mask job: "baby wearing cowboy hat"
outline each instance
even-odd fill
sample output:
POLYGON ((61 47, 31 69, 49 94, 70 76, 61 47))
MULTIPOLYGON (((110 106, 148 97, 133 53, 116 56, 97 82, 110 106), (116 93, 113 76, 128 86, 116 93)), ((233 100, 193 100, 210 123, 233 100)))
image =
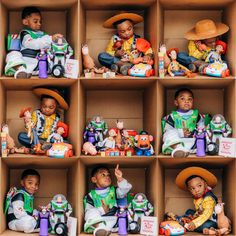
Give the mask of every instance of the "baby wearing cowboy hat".
POLYGON ((184 37, 189 41, 188 45, 188 49, 189 53, 181 52, 178 54, 177 61, 186 66, 193 72, 197 71, 203 72, 204 67, 208 65, 205 61, 208 55, 211 50, 215 50, 217 40, 219 36, 227 32, 229 28, 226 24, 220 23, 216 23, 212 20, 208 19, 203 19, 205 20, 198 21, 192 29, 185 33, 184 37))
POLYGON ((57 112, 57 108, 60 107, 66 111, 69 107, 64 97, 60 94, 58 90, 54 89, 44 88, 36 88, 32 91, 35 95, 39 96, 41 101, 40 108, 32 112, 32 121, 34 129, 39 140, 38 146, 31 144, 30 137, 28 137, 26 132, 19 132, 18 137, 19 143, 28 148, 32 148, 36 154, 42 154, 42 151, 46 151, 44 149, 50 148, 49 145, 45 145, 41 146, 41 142, 46 144, 47 139, 51 134, 56 132, 57 124, 61 118, 57 112))
POLYGON ((203 168, 197 167, 188 167, 180 172, 177 176, 175 182, 179 188, 185 191, 189 191, 192 195, 194 199, 193 202, 196 210, 188 209, 183 217, 182 223, 185 223, 184 227, 189 231, 193 231, 205 234, 207 234, 209 228, 214 227, 212 228, 217 228, 215 206, 217 203, 217 198, 211 190, 217 185, 217 179, 214 174, 207 170, 203 168))
POLYGON ((119 72, 124 75, 127 75, 128 69, 132 67, 133 63, 133 59, 141 54, 143 57, 142 62, 147 62, 153 59, 153 51, 149 43, 145 40, 146 43, 144 43, 144 39, 142 40, 138 40, 140 37, 134 33, 134 25, 143 21, 143 17, 137 14, 133 13, 124 12, 116 15, 110 18, 103 23, 103 28, 115 28, 118 32, 112 36, 108 45, 105 52, 100 53, 98 57, 100 64, 111 69, 116 72, 119 72), (136 53, 133 52, 136 51, 136 53))

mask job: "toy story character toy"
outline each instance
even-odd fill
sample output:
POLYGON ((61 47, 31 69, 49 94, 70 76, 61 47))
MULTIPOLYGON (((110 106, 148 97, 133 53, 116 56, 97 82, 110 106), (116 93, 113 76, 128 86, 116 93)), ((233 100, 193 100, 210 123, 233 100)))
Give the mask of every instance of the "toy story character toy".
POLYGON ((51 49, 50 56, 53 61, 53 63, 52 74, 56 77, 61 77, 64 75, 65 67, 65 59, 69 59, 73 54, 73 50, 68 43, 65 38, 61 37, 57 37, 52 43, 51 49))
POLYGON ((232 129, 225 119, 221 114, 216 114, 218 115, 214 115, 207 128, 207 133, 209 137, 208 142, 208 152, 210 155, 214 155, 218 154, 219 148, 219 139, 222 137, 227 137, 232 134, 232 129))
POLYGON ((48 63, 50 62, 50 58, 49 57, 44 49, 41 49, 39 55, 38 54, 36 58, 37 58, 39 62, 38 61, 39 73, 39 78, 47 78, 48 76, 47 69, 48 71, 48 63))
POLYGON ((177 55, 179 51, 178 48, 172 48, 167 51, 167 55, 170 57, 171 61, 169 65, 167 70, 170 76, 174 77, 175 76, 182 76, 187 75, 188 77, 191 73, 191 71, 184 66, 179 63, 176 59, 177 59, 177 55))
POLYGON ((137 156, 145 155, 146 156, 150 156, 154 154, 153 145, 152 147, 151 143, 153 140, 153 136, 148 134, 146 131, 140 131, 139 135, 136 135, 135 138, 135 147, 136 145, 135 151, 137 156))
POLYGON ((186 232, 185 228, 180 224, 176 221, 163 221, 165 222, 161 222, 159 231, 160 235, 169 235, 173 236, 184 235, 186 232))
POLYGON ((63 142, 64 140, 64 138, 68 137, 69 129, 68 125, 63 122, 59 121, 57 123, 56 132, 51 134, 51 136, 50 134, 47 140, 47 142, 54 143, 63 142))
POLYGON ((109 135, 109 137, 105 138, 103 141, 98 143, 98 147, 100 150, 104 150, 115 149, 116 142, 115 139, 116 135, 117 137, 116 129, 112 128, 111 128, 108 133, 109 135))
POLYGON ((94 145, 98 144, 97 143, 96 136, 96 132, 94 127, 90 126, 89 128, 85 130, 83 135, 84 141, 85 142, 89 142, 93 144, 94 145))
POLYGON ((50 212, 47 206, 40 206, 40 210, 38 214, 39 218, 40 225, 40 229, 39 236, 48 236, 48 224, 50 212))
POLYGON ((97 141, 98 142, 99 142, 103 141, 104 137, 106 134, 108 130, 108 128, 107 123, 101 118, 103 117, 97 116, 92 119, 86 128, 86 130, 88 130, 92 127, 95 131, 96 133, 95 137, 97 141))
POLYGON ((71 206, 66 199, 64 195, 60 194, 56 194, 58 195, 55 195, 49 204, 49 208, 51 213, 50 218, 49 218, 52 229, 52 232, 50 233, 56 233, 57 235, 61 235, 66 236, 68 231, 67 225, 66 225, 68 217, 69 217, 72 212, 72 208, 71 206))
POLYGON ((204 125, 200 126, 198 126, 195 130, 194 135, 193 135, 196 139, 196 155, 200 157, 206 155, 205 151, 206 147, 206 130, 204 125))
POLYGON ((96 147, 90 142, 85 142, 83 145, 83 149, 82 149, 85 154, 86 155, 90 154, 91 155, 96 155, 97 153, 96 147))

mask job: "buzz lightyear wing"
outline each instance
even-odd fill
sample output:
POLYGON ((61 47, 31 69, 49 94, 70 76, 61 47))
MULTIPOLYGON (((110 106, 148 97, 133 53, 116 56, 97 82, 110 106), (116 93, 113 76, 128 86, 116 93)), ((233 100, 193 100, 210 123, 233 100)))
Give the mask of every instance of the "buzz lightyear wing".
POLYGON ((5 205, 4 209, 4 213, 6 214, 8 210, 11 203, 12 198, 17 192, 17 188, 15 187, 11 187, 8 192, 6 196, 5 202, 4 207, 5 205))

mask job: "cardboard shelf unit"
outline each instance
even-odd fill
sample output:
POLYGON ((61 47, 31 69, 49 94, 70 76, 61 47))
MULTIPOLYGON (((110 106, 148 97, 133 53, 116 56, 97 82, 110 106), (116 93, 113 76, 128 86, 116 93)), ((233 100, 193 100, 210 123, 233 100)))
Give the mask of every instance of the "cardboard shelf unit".
MULTIPOLYGON (((190 195, 176 188, 174 181, 175 176, 181 169, 191 166, 199 166, 209 169, 218 176, 218 185, 214 192, 226 202, 225 211, 232 221, 232 230, 231 235, 236 235, 236 158, 225 158, 217 156, 210 156, 199 158, 192 154, 189 158, 174 159, 161 154, 161 118, 173 109, 173 100, 175 90, 180 87, 189 87, 193 90, 195 98, 195 107, 202 113, 223 114, 234 130, 236 130, 236 86, 235 82, 236 72, 236 0, 210 0, 206 1, 186 0, 173 1, 169 0, 108 0, 104 1, 90 0, 26 0, 22 1, 8 0, 0 0, 0 45, 5 45, 6 34, 20 32, 21 26, 20 11, 26 6, 37 6, 42 10, 43 22, 43 29, 50 34, 63 33, 75 52, 75 58, 79 60, 80 72, 81 77, 77 80, 61 78, 40 79, 36 77, 26 80, 9 78, 4 76, 4 68, 6 52, 5 47, 0 47, 0 123, 7 122, 13 137, 17 141, 17 133, 24 130, 23 121, 17 116, 21 107, 30 106, 37 109, 40 100, 31 92, 33 88, 41 86, 52 86, 66 89, 67 99, 70 106, 69 110, 61 113, 63 120, 70 125, 69 140, 73 146, 75 154, 72 158, 58 159, 28 155, 13 155, 0 159, 0 235, 7 236, 15 236, 24 234, 8 230, 3 212, 3 205, 5 194, 10 186, 19 184, 19 175, 24 169, 31 167, 39 170, 42 180, 39 192, 36 194, 35 207, 41 204, 47 204, 54 195, 60 192, 66 195, 74 210, 73 214, 78 220, 78 235, 84 236, 83 229, 84 220, 83 197, 91 189, 90 180, 90 173, 93 166, 97 164, 106 164, 112 171, 118 163, 124 172, 124 176, 133 184, 132 192, 144 192, 155 207, 155 215, 160 223, 163 219, 163 215, 167 211, 183 214, 187 207, 193 207, 190 195), (148 78, 137 78, 117 76, 113 79, 103 79, 99 76, 93 79, 86 79, 82 74, 81 45, 87 42, 91 55, 98 65, 97 55, 104 50, 111 36, 116 31, 102 28, 103 21, 121 10, 140 13, 144 18, 144 22, 135 26, 135 32, 151 42, 155 55, 155 76, 148 78), (187 40, 183 39, 184 32, 192 28, 197 20, 209 18, 229 25, 230 31, 222 37, 227 42, 228 46, 226 57, 232 76, 223 79, 198 75, 193 78, 178 77, 174 78, 166 77, 162 79, 158 77, 157 52, 160 44, 165 43, 168 48, 177 47, 182 51, 187 51, 187 40), (144 129, 154 136, 155 157, 114 157, 84 156, 81 151, 84 129, 89 120, 96 115, 101 115, 110 127, 114 127, 117 119, 123 120, 126 128, 140 130, 144 129)), ((201 235, 197 233, 187 233, 187 235, 201 235)))

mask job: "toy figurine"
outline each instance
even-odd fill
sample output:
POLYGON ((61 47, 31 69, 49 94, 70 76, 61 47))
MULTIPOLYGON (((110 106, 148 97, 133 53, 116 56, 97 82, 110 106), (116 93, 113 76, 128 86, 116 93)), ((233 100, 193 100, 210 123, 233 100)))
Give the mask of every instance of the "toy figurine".
POLYGON ((230 72, 226 63, 222 60, 221 55, 226 53, 227 48, 227 44, 225 42, 218 40, 216 42, 216 47, 215 49, 210 51, 205 61, 209 63, 203 70, 203 74, 204 74, 216 77, 221 77, 223 78, 230 75, 230 72))
POLYGON ((127 153, 131 153, 129 154, 134 155, 135 151, 135 137, 137 134, 137 132, 133 130, 123 130, 124 142, 124 150, 127 156, 127 153))
POLYGON ((30 143, 32 143, 33 139, 32 130, 34 126, 33 122, 32 121, 31 111, 31 107, 27 107, 29 108, 25 108, 20 111, 19 117, 24 119, 25 127, 27 131, 27 136, 31 138, 30 143))
POLYGON ((107 123, 101 118, 103 117, 97 116, 92 119, 86 128, 86 130, 88 130, 92 127, 95 131, 96 133, 95 137, 97 141, 98 142, 99 142, 103 141, 104 137, 106 134, 108 130, 108 128, 107 123))
POLYGON ((63 137, 64 138, 68 137, 69 128, 68 125, 60 121, 58 121, 57 124, 57 128, 55 133, 53 133, 48 137, 47 142, 52 143, 62 142, 64 141, 63 137))
POLYGON ((232 133, 232 129, 225 119, 221 114, 216 114, 218 115, 214 115, 207 128, 207 133, 209 137, 208 142, 208 153, 212 155, 214 155, 218 154, 219 148, 219 139, 222 137, 227 137, 232 133))
POLYGON ((180 63, 176 61, 177 57, 177 55, 179 51, 177 48, 172 48, 167 51, 167 55, 170 57, 171 61, 169 65, 167 70, 170 75, 170 76, 174 77, 175 76, 181 76, 188 75, 188 77, 191 73, 191 71, 184 66, 180 64, 180 63))
POLYGON ((124 138, 123 133, 124 124, 123 121, 121 121, 117 120, 116 125, 117 129, 115 130, 117 130, 117 134, 115 138, 115 143, 117 148, 120 149, 121 149, 121 146, 122 148, 124 141, 123 143, 124 138))
POLYGON ((96 132, 94 127, 90 126, 90 128, 86 129, 83 135, 84 141, 85 142, 89 142, 93 144, 94 145, 98 144, 97 143, 96 136, 96 132))
POLYGON ((147 199, 146 195, 142 193, 137 193, 134 197, 134 198, 129 205, 128 210, 130 214, 133 218, 133 221, 138 223, 139 228, 140 230, 141 218, 143 216, 149 216, 153 213, 154 209, 152 205, 147 199))
POLYGON ((204 234, 215 235, 226 235, 230 233, 231 231, 231 223, 230 219, 226 216, 225 217, 224 210, 224 203, 223 203, 221 198, 218 198, 218 202, 215 207, 215 211, 217 215, 217 223, 218 229, 212 228, 212 227, 209 229, 206 228, 203 232, 204 234))
POLYGON ((109 135, 109 137, 105 138, 103 141, 98 143, 98 146, 99 150, 103 150, 102 151, 111 149, 115 149, 115 143, 116 145, 115 138, 117 136, 116 129, 112 128, 111 128, 108 133, 109 135))
POLYGON ((38 212, 39 219, 40 225, 40 229, 39 236, 48 236, 48 224, 50 212, 47 206, 40 206, 40 212, 38 212))
POLYGON ((150 156, 154 154, 153 145, 152 147, 151 143, 153 140, 153 136, 148 134, 146 131, 142 131, 138 134, 140 135, 136 135, 135 138, 136 143, 135 144, 136 148, 135 149, 136 155, 141 156, 141 155, 150 156))
MULTIPOLYGON (((86 44, 82 46, 82 54, 84 70, 85 76, 86 74, 87 73, 91 73, 101 74, 107 72, 109 69, 105 67, 98 68, 96 67, 93 59, 89 54, 89 49, 87 44, 86 44)), ((92 78, 95 75, 93 74, 92 78)))
POLYGON ((57 235, 61 235, 66 236, 68 231, 67 225, 66 225, 68 217, 69 217, 72 212, 72 208, 71 206, 66 199, 64 195, 60 194, 56 194, 58 195, 55 195, 49 204, 49 208, 51 213, 50 218, 49 218, 52 229, 52 232, 50 233, 56 233, 57 235))
POLYGON ((2 124, 1 132, 6 134, 6 144, 7 154, 20 153, 24 154, 29 153, 29 149, 24 147, 18 148, 16 146, 14 140, 10 135, 9 132, 9 128, 7 124, 2 124))
POLYGON ((85 142, 83 145, 83 149, 82 150, 85 154, 86 155, 90 154, 91 155, 96 155, 97 153, 96 147, 90 142, 85 142))
POLYGON ((65 38, 61 37, 60 37, 53 41, 52 43, 51 52, 49 52, 50 56, 50 57, 53 61, 53 63, 52 74, 56 77, 62 77, 64 74, 65 70, 64 65, 65 67, 65 59, 69 59, 73 54, 73 50, 68 43, 65 38))
POLYGON ((184 235, 186 232, 185 228, 180 224, 176 221, 171 220, 169 221, 164 221, 160 223, 160 226, 159 231, 160 235, 174 235, 172 236, 184 235))
POLYGON ((48 68, 48 63, 49 57, 44 49, 41 49, 39 55, 35 58, 37 58, 39 62, 38 61, 39 73, 39 78, 47 78, 48 76, 47 72, 48 68))
POLYGON ((196 155, 200 157, 201 157, 206 155, 205 151, 206 147, 206 130, 204 125, 201 127, 197 127, 194 133, 194 137, 196 138, 196 150, 197 148, 196 155))

